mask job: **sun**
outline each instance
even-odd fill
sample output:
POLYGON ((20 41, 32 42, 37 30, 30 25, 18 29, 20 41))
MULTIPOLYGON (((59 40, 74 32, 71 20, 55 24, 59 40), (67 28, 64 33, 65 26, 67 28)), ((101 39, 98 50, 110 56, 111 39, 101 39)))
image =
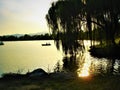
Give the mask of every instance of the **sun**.
POLYGON ((86 70, 82 70, 78 75, 80 76, 78 77, 87 77, 91 74, 86 70))

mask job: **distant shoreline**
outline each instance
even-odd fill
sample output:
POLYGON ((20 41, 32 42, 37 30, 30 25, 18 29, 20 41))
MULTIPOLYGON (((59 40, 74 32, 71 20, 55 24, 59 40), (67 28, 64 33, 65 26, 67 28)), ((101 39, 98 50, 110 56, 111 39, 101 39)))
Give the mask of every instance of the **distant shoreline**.
POLYGON ((0 36, 0 40, 3 41, 22 41, 35 40, 53 40, 53 36, 49 34, 46 34, 42 35, 44 34, 38 35, 30 35, 26 34, 22 36, 18 36, 10 35, 0 36))

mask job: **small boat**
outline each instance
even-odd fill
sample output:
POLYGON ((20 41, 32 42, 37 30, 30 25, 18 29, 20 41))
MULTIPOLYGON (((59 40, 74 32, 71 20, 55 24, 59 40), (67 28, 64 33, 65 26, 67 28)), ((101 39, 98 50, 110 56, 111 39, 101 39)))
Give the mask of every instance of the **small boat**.
POLYGON ((42 44, 42 46, 50 46, 52 44, 49 43, 45 43, 47 44, 42 44))
POLYGON ((4 45, 5 44, 1 41, 0 40, 0 45, 4 45))

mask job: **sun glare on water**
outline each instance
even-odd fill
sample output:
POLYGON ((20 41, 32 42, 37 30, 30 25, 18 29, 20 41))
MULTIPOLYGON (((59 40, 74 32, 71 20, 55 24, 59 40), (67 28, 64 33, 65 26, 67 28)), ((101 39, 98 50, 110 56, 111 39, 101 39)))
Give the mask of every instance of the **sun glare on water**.
POLYGON ((85 61, 82 68, 81 67, 78 73, 78 76, 81 77, 86 77, 90 76, 90 62, 91 64, 90 60, 86 60, 88 61, 85 61))
POLYGON ((81 71, 78 75, 80 77, 88 77, 90 75, 88 71, 86 70, 81 71))
POLYGON ((90 72, 91 62, 90 55, 86 52, 88 51, 84 52, 84 54, 82 58, 80 58, 81 63, 80 61, 80 67, 78 71, 78 76, 81 77, 86 77, 90 76, 90 72), (82 66, 82 67, 81 68, 81 66, 82 66))

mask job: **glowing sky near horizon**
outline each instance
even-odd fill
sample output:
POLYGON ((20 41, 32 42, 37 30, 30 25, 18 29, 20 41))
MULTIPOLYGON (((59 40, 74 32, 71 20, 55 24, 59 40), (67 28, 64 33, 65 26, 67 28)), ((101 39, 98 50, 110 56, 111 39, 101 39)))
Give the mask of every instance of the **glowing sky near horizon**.
POLYGON ((41 32, 49 32, 47 25, 46 18, 45 20, 45 15, 47 14, 49 7, 50 9, 51 3, 54 1, 58 1, 56 0, 0 0, 0 35, 15 34, 25 34, 41 32))

